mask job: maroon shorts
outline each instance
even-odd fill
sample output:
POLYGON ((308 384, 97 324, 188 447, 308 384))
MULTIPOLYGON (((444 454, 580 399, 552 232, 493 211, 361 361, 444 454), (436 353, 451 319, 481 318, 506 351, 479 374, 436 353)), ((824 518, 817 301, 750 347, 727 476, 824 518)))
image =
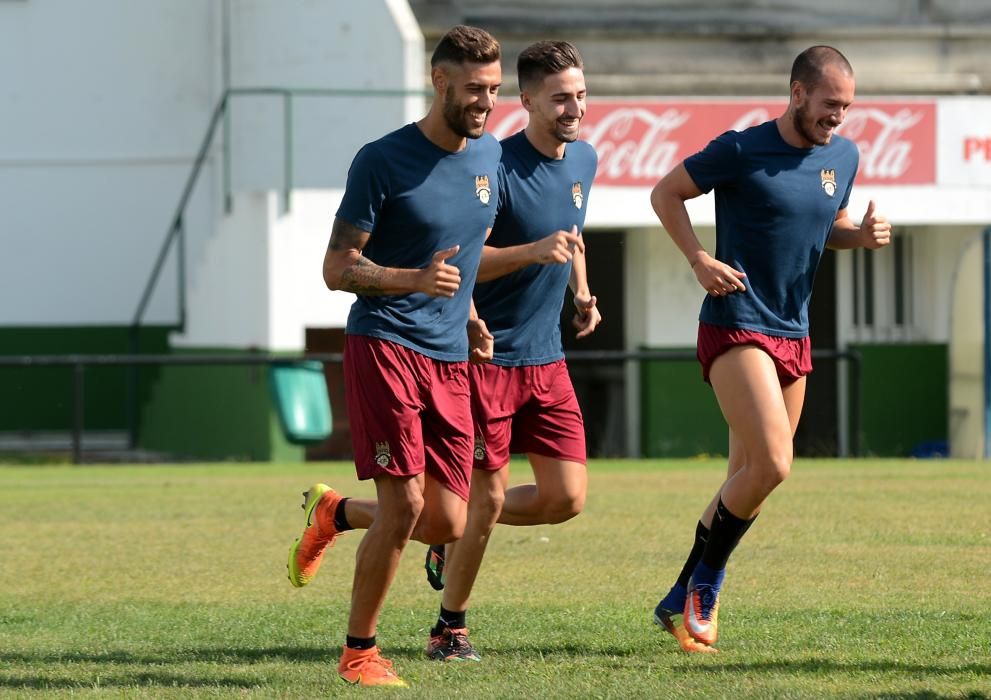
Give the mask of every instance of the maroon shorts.
POLYGON ((585 464, 587 459, 583 419, 564 359, 545 365, 505 367, 492 364, 470 365, 471 400, 475 431, 474 468, 496 471, 507 464, 511 453, 530 453, 561 460, 585 464))
POLYGON ((435 360, 397 343, 369 336, 347 335, 344 353, 345 392, 357 475, 362 480, 384 475, 407 476, 425 473, 467 502, 472 464, 472 427, 467 362, 447 362, 435 360))
POLYGON ((725 327, 699 322, 697 356, 701 364, 704 381, 709 382, 710 369, 715 359, 728 350, 736 346, 751 345, 761 348, 772 358, 781 384, 787 385, 812 372, 810 337, 798 338, 791 338, 772 336, 749 330, 725 327))

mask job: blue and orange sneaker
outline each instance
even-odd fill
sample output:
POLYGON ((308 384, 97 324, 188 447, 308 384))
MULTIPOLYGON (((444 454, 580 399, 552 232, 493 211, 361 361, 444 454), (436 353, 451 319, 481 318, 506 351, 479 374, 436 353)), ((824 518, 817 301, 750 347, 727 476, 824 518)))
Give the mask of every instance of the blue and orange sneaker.
POLYGON ((364 650, 356 650, 345 646, 338 667, 339 676, 349 684, 364 686, 409 687, 407 683, 397 675, 393 668, 392 662, 382 657, 377 647, 364 650))
POLYGON ((444 586, 445 545, 429 545, 426 555, 424 567, 426 571, 427 581, 433 589, 438 591, 443 590, 444 586))
POLYGON ((719 585, 697 584, 690 579, 684 611, 684 628, 695 641, 711 646, 717 641, 718 632, 719 585))
POLYGON ((293 587, 303 587, 313 580, 320 566, 325 549, 333 545, 338 533, 334 525, 334 514, 342 497, 327 485, 318 483, 313 485, 303 494, 304 498, 303 508, 306 516, 306 526, 301 536, 295 540, 289 551, 288 564, 288 577, 293 587))
POLYGON ((426 649, 426 655, 432 659, 442 661, 481 661, 480 655, 471 645, 468 638, 468 629, 464 628, 453 629, 445 627, 435 634, 436 630, 431 630, 431 636, 426 649))
POLYGON ((690 636, 683 625, 683 612, 670 610, 664 607, 659 603, 654 612, 653 618, 655 623, 664 629, 674 637, 678 643, 681 650, 688 653, 715 653, 719 650, 714 647, 697 641, 690 636))

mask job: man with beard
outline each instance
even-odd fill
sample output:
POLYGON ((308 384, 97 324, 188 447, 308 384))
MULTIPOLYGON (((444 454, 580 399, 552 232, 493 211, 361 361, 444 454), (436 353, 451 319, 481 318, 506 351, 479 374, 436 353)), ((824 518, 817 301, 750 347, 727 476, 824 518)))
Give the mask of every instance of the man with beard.
POLYGON ((890 226, 871 201, 859 226, 848 217, 847 206, 860 159, 855 144, 833 132, 843 121, 854 98, 855 85, 852 67, 839 51, 829 46, 813 46, 795 58, 790 78, 790 102, 783 116, 740 132, 726 132, 671 171, 653 189, 650 200, 665 229, 687 259, 706 294, 699 319, 698 352, 704 380, 710 383, 729 427, 728 476, 703 513, 696 528, 694 545, 677 581, 655 609, 655 621, 674 635, 686 651, 709 651, 716 640, 719 596, 727 561, 774 488, 788 476, 793 458, 793 438, 804 402, 807 376, 812 370, 807 309, 822 249, 879 248, 890 243, 890 226), (715 189, 716 249, 714 258, 704 250, 692 227, 684 201, 715 189))
POLYGON ((500 47, 493 37, 479 28, 457 26, 442 37, 430 61, 434 98, 427 116, 361 148, 352 163, 323 264, 326 286, 358 295, 349 315, 345 351, 345 389, 358 479, 374 479, 377 500, 346 499, 324 484, 315 484, 304 494, 305 530, 289 550, 289 579, 296 588, 308 584, 316 574, 324 552, 342 531, 367 528, 357 551, 346 642, 337 672, 351 684, 405 686, 376 645, 377 620, 405 546, 411 538, 427 543, 446 542, 462 536, 466 517, 473 444, 467 362, 490 360, 493 339, 475 313, 471 297, 483 245, 495 216, 500 145, 484 128, 501 83, 500 47))
POLYGON ((582 60, 575 46, 563 41, 542 41, 528 47, 519 55, 517 67, 522 106, 530 113, 526 129, 502 141, 497 217, 482 254, 474 300, 495 339, 493 361, 469 367, 475 428, 475 450, 467 524, 462 539, 447 545, 429 547, 427 558, 428 581, 444 590, 438 620, 430 635, 426 655, 437 660, 480 660, 468 639, 465 611, 489 538, 496 523, 521 526, 560 523, 582 512, 586 491, 586 451, 583 421, 562 352, 560 322, 565 286, 571 283, 577 311, 574 321, 579 339, 593 332, 601 319, 586 279, 584 248, 579 232, 584 225, 588 195, 597 167, 596 151, 586 142, 577 141, 587 95, 582 60), (508 488, 510 453, 526 453, 537 482, 508 488))

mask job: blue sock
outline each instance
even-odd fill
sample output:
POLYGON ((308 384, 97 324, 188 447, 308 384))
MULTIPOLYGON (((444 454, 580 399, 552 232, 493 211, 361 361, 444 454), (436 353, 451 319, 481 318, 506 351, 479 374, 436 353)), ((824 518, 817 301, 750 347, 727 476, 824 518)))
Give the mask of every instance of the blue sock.
POLYGON ((712 569, 703 562, 699 561, 692 575, 692 583, 712 586, 718 593, 725 575, 725 569, 712 569))
POLYGON ((666 596, 660 601, 658 607, 665 610, 678 613, 682 612, 684 608, 687 596, 687 590, 685 586, 680 583, 676 583, 670 590, 666 596))

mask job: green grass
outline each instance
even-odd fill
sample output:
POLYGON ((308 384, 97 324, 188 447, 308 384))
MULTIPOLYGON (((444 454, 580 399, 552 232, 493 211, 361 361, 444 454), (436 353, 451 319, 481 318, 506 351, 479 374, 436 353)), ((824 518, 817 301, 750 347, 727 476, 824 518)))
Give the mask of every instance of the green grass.
MULTIPOLYGON (((474 595, 468 626, 485 659, 482 664, 445 665, 425 660, 421 653, 440 601, 421 575, 423 546, 414 543, 406 555, 379 625, 379 642, 412 686, 407 691, 371 691, 376 697, 549 698, 991 698, 991 463, 948 461, 801 461, 771 500, 732 560, 721 606, 720 655, 687 656, 650 621, 651 610, 680 568, 702 507, 721 480, 723 467, 718 461, 621 461, 592 463, 587 512, 562 526, 497 529, 474 595)), ((357 484, 349 464, 284 465, 128 467, 0 466, 0 697, 367 697, 370 691, 350 688, 336 678, 335 663, 345 629, 354 553, 361 534, 341 537, 314 584, 299 591, 285 580, 286 549, 301 527, 300 492, 313 481, 325 480, 353 495, 371 494, 368 484, 357 484)), ((528 468, 514 464, 515 480, 529 478, 528 468)))

